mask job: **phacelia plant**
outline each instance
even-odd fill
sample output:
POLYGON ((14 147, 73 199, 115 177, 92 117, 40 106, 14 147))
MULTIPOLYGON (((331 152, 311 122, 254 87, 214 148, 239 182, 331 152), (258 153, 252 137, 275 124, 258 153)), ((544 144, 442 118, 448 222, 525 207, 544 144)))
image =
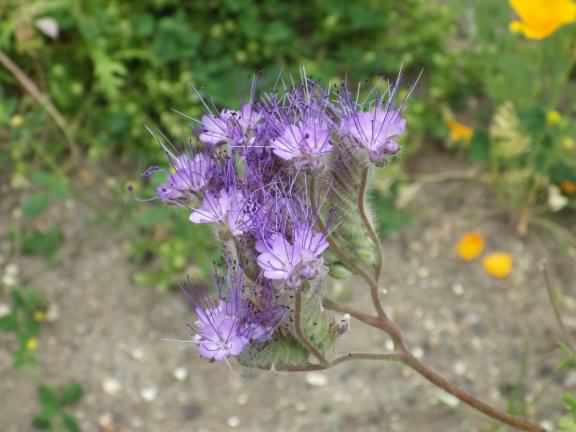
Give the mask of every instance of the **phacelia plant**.
POLYGON ((382 258, 379 241, 365 202, 372 170, 383 166, 400 151, 399 139, 407 127, 402 113, 406 100, 397 101, 399 78, 382 94, 373 91, 363 100, 345 84, 334 88, 325 88, 304 75, 298 84, 278 85, 274 91, 257 96, 254 85, 250 98, 239 110, 206 108, 208 113, 195 122, 195 143, 179 153, 161 139, 171 166, 165 181, 157 190, 157 197, 163 202, 186 209, 191 223, 213 225, 224 254, 217 278, 218 295, 211 297, 190 287, 184 288, 196 314, 193 341, 201 357, 211 361, 237 361, 243 366, 281 371, 322 370, 353 359, 397 361, 411 367, 430 381, 486 414, 524 430, 541 431, 539 426, 500 412, 454 387, 412 355, 399 328, 387 315, 378 297, 382 258), (351 317, 387 333, 394 343, 394 351, 381 353, 351 353, 333 358, 337 339, 347 331, 351 317), (369 314, 333 302, 326 297, 329 274, 342 273, 343 268, 363 279, 369 287, 375 313, 369 314), (334 312, 346 314, 340 320, 334 312))

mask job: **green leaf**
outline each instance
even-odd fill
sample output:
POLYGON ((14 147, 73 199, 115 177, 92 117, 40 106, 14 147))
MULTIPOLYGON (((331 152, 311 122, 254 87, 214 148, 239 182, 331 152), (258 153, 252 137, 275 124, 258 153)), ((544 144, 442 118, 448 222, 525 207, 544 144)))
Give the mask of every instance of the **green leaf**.
POLYGON ((60 398, 60 402, 64 405, 68 405, 73 404, 79 401, 82 397, 84 393, 81 385, 77 383, 72 383, 66 385, 62 387, 60 398))
POLYGON ((483 131, 477 129, 474 134, 470 144, 470 159, 473 161, 478 161, 480 162, 489 160, 490 154, 490 143, 488 135, 483 131))
POLYGON ((42 413, 42 414, 37 415, 33 418, 32 423, 33 427, 37 429, 45 430, 49 430, 52 428, 51 421, 52 416, 46 413, 42 413))
POLYGON ((18 321, 16 315, 17 314, 12 313, 8 315, 1 318, 0 319, 0 330, 5 331, 13 332, 17 331, 18 327, 18 321))
POLYGON ((79 425, 76 419, 72 416, 66 413, 62 413, 62 420, 65 430, 69 432, 80 432, 81 430, 79 425))
POLYGON ((63 241, 63 235, 60 229, 56 224, 46 231, 35 230, 31 230, 23 233, 23 236, 21 240, 22 244, 22 251, 25 255, 38 256, 43 256, 49 258, 53 257, 63 241))
POLYGON ((45 193, 36 193, 27 197, 23 200, 21 208, 24 217, 31 219, 36 217, 40 215, 50 206, 51 202, 50 196, 45 193))
POLYGON ((37 390, 38 399, 43 408, 47 414, 51 414, 53 415, 59 411, 60 404, 58 398, 56 390, 51 386, 43 384, 40 384, 37 390))

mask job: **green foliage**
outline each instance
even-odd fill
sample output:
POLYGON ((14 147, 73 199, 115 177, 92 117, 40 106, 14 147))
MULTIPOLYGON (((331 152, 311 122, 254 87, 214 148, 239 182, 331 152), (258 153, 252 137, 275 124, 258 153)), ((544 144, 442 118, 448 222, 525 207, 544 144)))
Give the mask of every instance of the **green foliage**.
POLYGON ((33 173, 30 177, 30 187, 22 199, 20 208, 23 218, 21 223, 13 226, 9 233, 10 240, 26 255, 37 256, 53 259, 64 239, 62 231, 58 224, 49 225, 42 223, 37 223, 53 204, 69 198, 72 194, 68 178, 55 174, 40 171, 33 173))
POLYGON ((456 48, 456 55, 459 59, 458 69, 449 75, 454 82, 455 75, 465 76, 466 80, 460 83, 463 88, 458 98, 445 98, 443 103, 454 109, 469 112, 468 116, 474 117, 476 126, 473 138, 468 148, 472 160, 485 162, 489 169, 491 179, 504 204, 512 210, 526 209, 548 204, 553 211, 574 205, 575 194, 566 191, 566 181, 573 182, 576 174, 576 155, 573 137, 576 133, 573 120, 576 116, 576 107, 570 98, 574 85, 572 74, 576 60, 574 53, 574 37, 576 26, 567 26, 541 41, 529 40, 507 29, 513 13, 508 3, 497 0, 487 0, 480 2, 450 2, 451 7, 459 16, 466 17, 456 48))
POLYGON ((58 432, 62 431, 71 432, 79 432, 80 428, 76 419, 65 410, 70 406, 78 402, 82 397, 84 392, 80 384, 76 383, 70 383, 60 387, 56 387, 42 384, 38 387, 37 395, 40 406, 40 411, 33 419, 32 424, 36 429, 58 432))
MULTIPOLYGON (((179 209, 165 206, 151 204, 146 206, 139 204, 129 216, 132 231, 130 251, 131 260, 138 268, 134 274, 135 283, 146 286, 152 286, 164 290, 175 287, 188 276, 198 280, 208 279, 212 271, 212 258, 216 252, 216 248, 211 227, 205 225, 191 224, 186 217, 179 209)), ((147 185, 142 193, 147 196, 152 195, 161 178, 156 177, 147 185)))
MULTIPOLYGON (((292 73, 303 63, 312 76, 328 81, 347 76, 360 80, 381 73, 396 74, 402 63, 409 75, 425 68, 432 77, 436 69, 445 64, 444 46, 451 23, 448 9, 423 0, 393 1, 362 1, 324 0, 286 2, 279 0, 262 2, 258 0, 183 2, 172 0, 150 0, 138 2, 85 0, 26 1, 10 0, 2 11, 4 24, 0 32, 0 46, 52 100, 67 121, 68 133, 94 158, 117 156, 155 160, 161 155, 160 150, 146 132, 144 124, 157 125, 171 137, 184 138, 189 134, 189 124, 170 111, 175 108, 192 116, 200 115, 201 105, 191 87, 196 87, 210 96, 216 104, 236 105, 247 96, 250 76, 257 70, 265 84, 274 83, 279 72, 292 73), (36 19, 47 16, 56 20, 60 34, 54 40, 42 34, 35 25, 36 19)), ((66 141, 53 122, 35 102, 23 94, 15 79, 4 70, 0 70, 0 125, 5 127, 1 137, 13 142, 9 155, 0 155, 1 160, 22 173, 32 159, 56 169, 69 152, 66 141)))
POLYGON ((17 368, 32 365, 36 363, 36 355, 37 337, 41 328, 41 322, 44 316, 46 304, 38 292, 28 288, 18 288, 11 291, 11 308, 7 315, 0 317, 0 331, 10 332, 15 334, 18 342, 18 348, 13 354, 13 365, 17 368))

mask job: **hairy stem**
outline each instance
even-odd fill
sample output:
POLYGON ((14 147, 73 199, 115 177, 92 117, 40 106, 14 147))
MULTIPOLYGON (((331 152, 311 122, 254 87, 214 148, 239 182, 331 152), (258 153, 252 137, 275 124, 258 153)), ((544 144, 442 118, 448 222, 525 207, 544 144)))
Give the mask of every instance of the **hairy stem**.
POLYGON ((362 174, 362 178, 360 190, 358 197, 358 209, 365 227, 374 244, 377 255, 377 260, 375 266, 374 280, 370 280, 369 284, 371 291, 371 298, 378 315, 383 318, 387 318, 379 296, 379 281, 381 273, 383 261, 383 255, 380 240, 370 220, 366 211, 365 203, 368 183, 369 169, 365 168, 362 174))

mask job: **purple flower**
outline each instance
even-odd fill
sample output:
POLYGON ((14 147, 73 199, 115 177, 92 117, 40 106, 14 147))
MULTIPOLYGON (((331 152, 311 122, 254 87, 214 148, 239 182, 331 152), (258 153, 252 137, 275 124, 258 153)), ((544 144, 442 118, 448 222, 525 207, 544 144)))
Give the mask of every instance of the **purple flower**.
POLYGON ((304 280, 311 280, 320 275, 323 265, 322 253, 327 249, 329 245, 324 234, 316 232, 307 224, 300 224, 292 232, 292 243, 281 234, 275 232, 267 239, 256 242, 256 249, 259 253, 257 262, 263 272, 264 277, 273 280, 284 280, 290 288, 298 288, 304 280))
POLYGON ((213 146, 225 142, 235 146, 240 145, 251 145, 254 141, 258 123, 263 116, 255 109, 253 104, 248 103, 243 105, 239 111, 229 110, 222 110, 219 115, 209 114, 203 116, 201 120, 201 131, 199 135, 200 142, 213 146))
POLYGON ((220 224, 225 224, 233 236, 241 235, 248 231, 252 220, 253 208, 252 203, 241 190, 234 188, 229 188, 216 193, 212 192, 207 192, 204 197, 201 207, 194 210, 190 216, 190 221, 194 223, 205 224, 213 223, 220 224))
MULTIPOLYGON (((203 299, 199 300, 192 300, 197 318, 193 328, 196 333, 193 340, 196 345, 201 356, 214 361, 218 361, 237 356, 249 345, 253 343, 264 343, 270 339, 284 315, 284 309, 271 301, 271 297, 266 295, 265 287, 261 287, 262 291, 259 307, 254 306, 245 296, 244 276, 239 269, 229 271, 225 281, 219 281, 226 286, 219 287, 227 289, 227 296, 222 296, 216 301, 203 299)), ((189 298, 193 298, 192 293, 188 291, 189 298)))
POLYGON ((302 167, 317 168, 320 163, 320 159, 330 153, 332 149, 332 145, 330 139, 331 132, 327 123, 319 119, 309 119, 305 122, 301 122, 287 126, 278 137, 271 142, 271 146, 275 155, 285 160, 290 160, 294 161, 297 167, 302 167))
POLYGON ((198 153, 191 159, 186 153, 174 159, 173 166, 174 173, 170 175, 166 181, 157 188, 157 195, 163 201, 175 201, 185 198, 189 193, 202 191, 208 185, 214 173, 214 163, 206 154, 198 153))
POLYGON ((203 307, 197 306, 195 310, 197 317, 195 325, 196 334, 193 339, 198 348, 199 354, 205 358, 216 361, 221 361, 227 358, 239 355, 244 349, 249 342, 249 339, 239 332, 239 328, 241 320, 228 306, 224 301, 220 300, 217 304, 211 307, 203 307))
POLYGON ((371 161, 377 164, 383 163, 387 156, 396 154, 400 148, 396 140, 405 130, 406 124, 399 111, 387 107, 384 109, 377 107, 370 111, 364 112, 355 111, 350 113, 342 122, 340 128, 343 135, 351 137, 361 146, 367 150, 371 161))

